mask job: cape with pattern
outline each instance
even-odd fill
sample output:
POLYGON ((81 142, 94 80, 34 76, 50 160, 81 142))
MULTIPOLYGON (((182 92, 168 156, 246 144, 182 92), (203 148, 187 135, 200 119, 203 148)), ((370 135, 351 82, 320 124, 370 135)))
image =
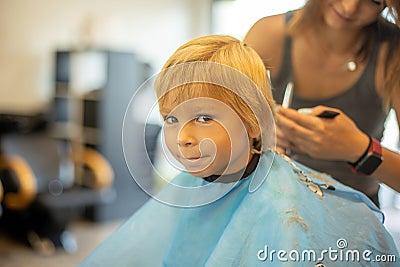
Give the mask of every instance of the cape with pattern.
MULTIPOLYGON (((375 205, 363 194, 340 183, 328 176, 317 172, 272 152, 266 152, 262 156, 256 170, 248 177, 241 180, 223 197, 209 204, 197 207, 176 207, 151 199, 78 266, 133 266, 148 267, 166 266, 170 267, 217 266, 314 266, 320 262, 328 266, 399 266, 400 262, 399 254, 392 238, 383 226, 383 215, 375 205), (249 190, 252 181, 260 181, 257 190, 249 190), (377 262, 386 259, 385 263, 377 262)), ((196 187, 209 183, 183 172, 173 180, 174 184, 196 187)), ((189 195, 174 195, 181 203, 200 196, 195 194, 189 195)), ((169 195, 170 188, 167 184, 160 194, 169 195)), ((211 183, 220 187, 222 183, 211 183)))

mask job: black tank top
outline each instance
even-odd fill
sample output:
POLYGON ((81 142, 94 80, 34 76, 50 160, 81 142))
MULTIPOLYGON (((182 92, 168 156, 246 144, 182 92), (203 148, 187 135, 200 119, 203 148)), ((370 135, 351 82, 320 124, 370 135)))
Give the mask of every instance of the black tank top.
MULTIPOLYGON (((302 108, 310 108, 319 105, 323 105, 339 109, 352 119, 361 130, 373 137, 379 140, 383 137, 384 123, 388 114, 384 110, 382 103, 382 98, 376 93, 375 82, 375 71, 379 48, 379 44, 376 44, 365 69, 357 81, 346 91, 338 95, 331 98, 317 101, 300 98, 296 94, 296 87, 294 81, 294 93, 291 108, 297 109, 302 108)), ((292 158, 307 166, 311 167, 319 171, 327 173, 336 179, 347 185, 363 192, 372 198, 376 198, 379 188, 379 182, 374 178, 367 176, 353 173, 347 163, 342 161, 330 161, 315 159, 303 154, 293 154, 292 158)), ((275 100, 278 104, 282 103, 285 88, 288 82, 293 81, 293 69, 291 55, 292 40, 290 36, 286 36, 284 46, 284 53, 280 70, 275 79, 272 79, 272 90, 275 100)), ((288 12, 286 15, 286 22, 288 22, 294 13, 288 12)))

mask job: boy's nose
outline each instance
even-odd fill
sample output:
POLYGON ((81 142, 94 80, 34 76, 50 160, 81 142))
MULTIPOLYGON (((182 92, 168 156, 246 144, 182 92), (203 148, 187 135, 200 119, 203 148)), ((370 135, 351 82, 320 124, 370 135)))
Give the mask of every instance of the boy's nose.
POLYGON ((182 127, 178 134, 178 145, 181 146, 193 146, 197 145, 197 140, 195 137, 194 132, 195 134, 193 127, 190 126, 190 122, 189 122, 182 127))

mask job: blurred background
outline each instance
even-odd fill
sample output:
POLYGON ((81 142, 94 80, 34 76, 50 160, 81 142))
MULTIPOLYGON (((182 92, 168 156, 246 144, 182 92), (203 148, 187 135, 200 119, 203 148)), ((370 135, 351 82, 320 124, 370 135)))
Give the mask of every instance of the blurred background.
MULTIPOLYGON (((135 183, 125 163, 121 139, 124 114, 131 98, 144 81, 159 71, 166 60, 181 44, 195 37, 212 33, 227 34, 242 38, 253 23, 261 17, 285 12, 302 6, 305 0, 148 0, 0 0, 0 201, 0 266, 58 266, 73 266, 86 256, 149 198, 135 183)), ((145 132, 141 131, 145 119, 137 118, 132 125, 132 141, 126 145, 137 152, 137 160, 144 160, 140 175, 149 177, 150 187, 153 174, 145 152, 153 163, 156 154, 160 128, 157 123, 146 125, 145 132), (146 140, 144 149, 140 144, 140 140, 146 140)), ((386 224, 400 242, 400 200, 398 194, 383 186, 381 198, 383 208, 387 216, 386 224)), ((398 150, 398 127, 392 113, 385 134, 384 145, 398 150)))

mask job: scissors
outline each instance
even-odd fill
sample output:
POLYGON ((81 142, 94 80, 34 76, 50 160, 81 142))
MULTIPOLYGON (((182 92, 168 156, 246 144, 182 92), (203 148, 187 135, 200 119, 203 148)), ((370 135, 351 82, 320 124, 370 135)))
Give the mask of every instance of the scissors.
POLYGON ((292 102, 293 96, 293 82, 289 81, 286 86, 282 103, 282 107, 285 108, 289 108, 292 102))

